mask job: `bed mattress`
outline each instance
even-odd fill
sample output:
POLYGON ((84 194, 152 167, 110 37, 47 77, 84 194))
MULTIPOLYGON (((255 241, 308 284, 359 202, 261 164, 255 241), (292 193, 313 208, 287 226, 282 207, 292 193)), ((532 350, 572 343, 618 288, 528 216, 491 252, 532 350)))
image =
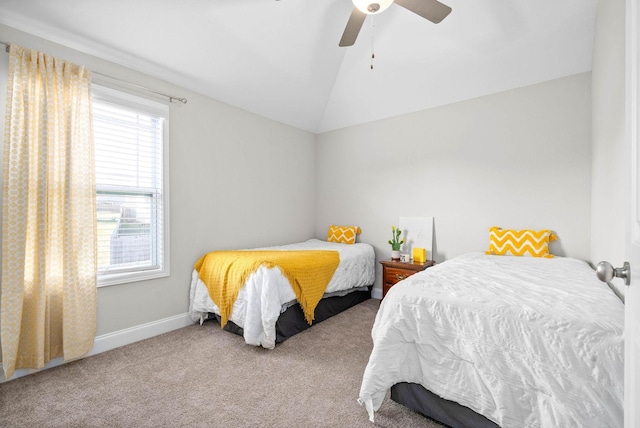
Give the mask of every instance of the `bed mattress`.
POLYGON ((484 416, 502 427, 619 427, 623 425, 623 304, 605 283, 598 281, 592 268, 584 261, 559 257, 548 259, 525 257, 493 256, 476 253, 461 256, 435 266, 396 284, 385 297, 376 318, 372 332, 374 347, 363 377, 359 401, 366 406, 372 420, 374 411, 379 408, 387 391, 392 385, 405 382, 418 384, 442 398, 456 402, 484 416))
MULTIPOLYGON (((244 340, 249 344, 271 349, 276 345, 276 322, 281 312, 296 303, 296 297, 288 281, 277 268, 269 268, 262 266, 249 277, 240 291, 234 304, 229 320, 243 329, 244 340)), ((372 245, 360 243, 348 245, 311 239, 301 243, 262 248, 256 250, 331 250, 338 251, 340 255, 340 262, 325 292, 325 296, 340 296, 358 290, 364 290, 375 282, 375 255, 372 245)), ((200 280, 195 269, 192 273, 189 313, 193 321, 202 321, 210 313, 219 314, 218 308, 211 299, 206 285, 200 280)))

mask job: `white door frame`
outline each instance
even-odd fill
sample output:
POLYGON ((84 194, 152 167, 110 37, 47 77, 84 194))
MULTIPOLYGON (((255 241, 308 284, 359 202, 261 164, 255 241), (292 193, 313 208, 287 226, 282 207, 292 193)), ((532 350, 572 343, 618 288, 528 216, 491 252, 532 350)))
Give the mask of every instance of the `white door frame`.
POLYGON ((631 264, 631 286, 626 290, 625 301, 625 347, 624 428, 640 428, 640 264, 640 117, 640 40, 639 35, 640 17, 640 0, 626 0, 626 107, 625 111, 627 131, 628 163, 626 169, 629 173, 627 178, 629 207, 627 211, 627 233, 626 258, 631 264))

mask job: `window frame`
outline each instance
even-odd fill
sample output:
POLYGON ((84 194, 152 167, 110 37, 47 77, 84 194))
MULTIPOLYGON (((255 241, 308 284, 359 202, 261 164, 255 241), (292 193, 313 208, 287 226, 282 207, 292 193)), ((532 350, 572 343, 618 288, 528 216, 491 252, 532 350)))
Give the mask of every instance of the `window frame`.
MULTIPOLYGON (((162 137, 162 185, 160 206, 162 207, 162 226, 157 228, 156 237, 153 245, 156 246, 159 240, 158 235, 162 243, 162 250, 154 252, 160 260, 159 267, 141 267, 115 272, 97 273, 97 286, 101 287, 154 279, 170 276, 170 259, 169 182, 169 137, 170 107, 168 103, 162 103, 157 100, 99 84, 93 83, 92 88, 93 99, 149 113, 163 118, 162 137)), ((115 189, 105 186, 99 187, 96 182, 95 196, 97 201, 98 193, 112 193, 123 194, 122 189, 115 189)))

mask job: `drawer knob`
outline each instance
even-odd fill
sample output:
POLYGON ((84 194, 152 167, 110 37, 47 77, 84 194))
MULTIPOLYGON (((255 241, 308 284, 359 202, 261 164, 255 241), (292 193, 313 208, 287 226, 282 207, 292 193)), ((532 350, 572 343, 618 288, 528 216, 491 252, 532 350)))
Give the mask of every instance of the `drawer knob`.
POLYGON ((397 280, 400 281, 408 277, 406 276, 408 275, 401 274, 397 274, 395 275, 397 280))

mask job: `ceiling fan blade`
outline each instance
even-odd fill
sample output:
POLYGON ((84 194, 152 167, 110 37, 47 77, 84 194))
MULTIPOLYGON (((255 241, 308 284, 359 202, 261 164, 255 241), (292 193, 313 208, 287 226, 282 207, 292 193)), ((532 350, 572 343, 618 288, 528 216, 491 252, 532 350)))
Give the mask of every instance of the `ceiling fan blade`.
POLYGON ((340 47, 352 46, 355 42, 367 15, 355 7, 348 21, 345 29, 339 44, 340 47))
POLYGON ((436 0, 395 0, 395 3, 417 14, 434 23, 439 23, 453 10, 448 6, 436 0))

